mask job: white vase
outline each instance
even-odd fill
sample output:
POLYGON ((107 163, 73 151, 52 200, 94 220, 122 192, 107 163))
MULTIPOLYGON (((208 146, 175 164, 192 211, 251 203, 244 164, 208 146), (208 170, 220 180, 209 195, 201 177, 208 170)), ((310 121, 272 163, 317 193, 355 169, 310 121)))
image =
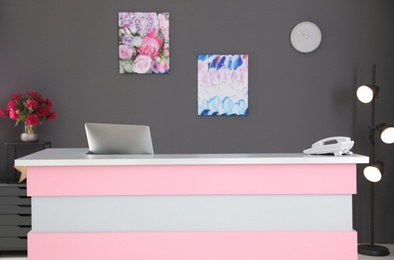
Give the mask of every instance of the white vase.
POLYGON ((39 140, 39 134, 35 132, 35 131, 34 127, 29 125, 25 125, 25 132, 23 133, 21 133, 20 140, 23 142, 38 142, 39 140))

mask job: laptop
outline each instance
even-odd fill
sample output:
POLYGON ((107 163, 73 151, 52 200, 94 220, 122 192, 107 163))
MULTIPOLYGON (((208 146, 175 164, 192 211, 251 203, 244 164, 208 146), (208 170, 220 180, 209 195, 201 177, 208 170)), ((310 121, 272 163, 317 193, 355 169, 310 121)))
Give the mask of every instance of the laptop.
POLYGON ((149 126, 143 125, 108 124, 96 123, 85 123, 85 128, 90 154, 154 154, 150 130, 149 126))

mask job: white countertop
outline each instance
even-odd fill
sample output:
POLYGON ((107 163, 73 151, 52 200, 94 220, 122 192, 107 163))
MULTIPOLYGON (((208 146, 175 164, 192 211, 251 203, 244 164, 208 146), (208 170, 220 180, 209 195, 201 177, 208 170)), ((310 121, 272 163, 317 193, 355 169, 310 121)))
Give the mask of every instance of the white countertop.
POLYGON ((87 154, 88 148, 49 148, 15 160, 15 166, 91 166, 114 165, 173 165, 224 164, 365 164, 369 162, 369 157, 355 154, 339 156, 327 155, 307 155, 300 153, 268 153, 222 154, 166 154, 144 155, 99 155, 87 154))

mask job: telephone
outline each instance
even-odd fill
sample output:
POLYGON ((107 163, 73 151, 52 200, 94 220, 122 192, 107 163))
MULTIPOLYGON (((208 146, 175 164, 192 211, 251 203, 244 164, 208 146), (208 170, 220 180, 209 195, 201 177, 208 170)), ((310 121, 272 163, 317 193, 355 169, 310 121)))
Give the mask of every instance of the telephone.
POLYGON ((302 152, 305 154, 333 154, 336 156, 340 156, 343 154, 352 154, 352 152, 350 151, 354 144, 354 141, 350 140, 352 139, 348 137, 336 136, 338 137, 332 137, 326 138, 312 144, 311 148, 307 149, 302 152))

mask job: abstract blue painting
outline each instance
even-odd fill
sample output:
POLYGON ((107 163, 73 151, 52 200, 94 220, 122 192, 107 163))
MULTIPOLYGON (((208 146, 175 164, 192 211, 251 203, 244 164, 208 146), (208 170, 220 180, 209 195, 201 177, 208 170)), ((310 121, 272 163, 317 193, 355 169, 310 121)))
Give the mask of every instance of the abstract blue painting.
POLYGON ((206 54, 202 55, 198 55, 198 115, 205 116, 244 116, 248 115, 248 55, 241 54, 237 55, 229 54, 222 55, 222 54, 206 54))

